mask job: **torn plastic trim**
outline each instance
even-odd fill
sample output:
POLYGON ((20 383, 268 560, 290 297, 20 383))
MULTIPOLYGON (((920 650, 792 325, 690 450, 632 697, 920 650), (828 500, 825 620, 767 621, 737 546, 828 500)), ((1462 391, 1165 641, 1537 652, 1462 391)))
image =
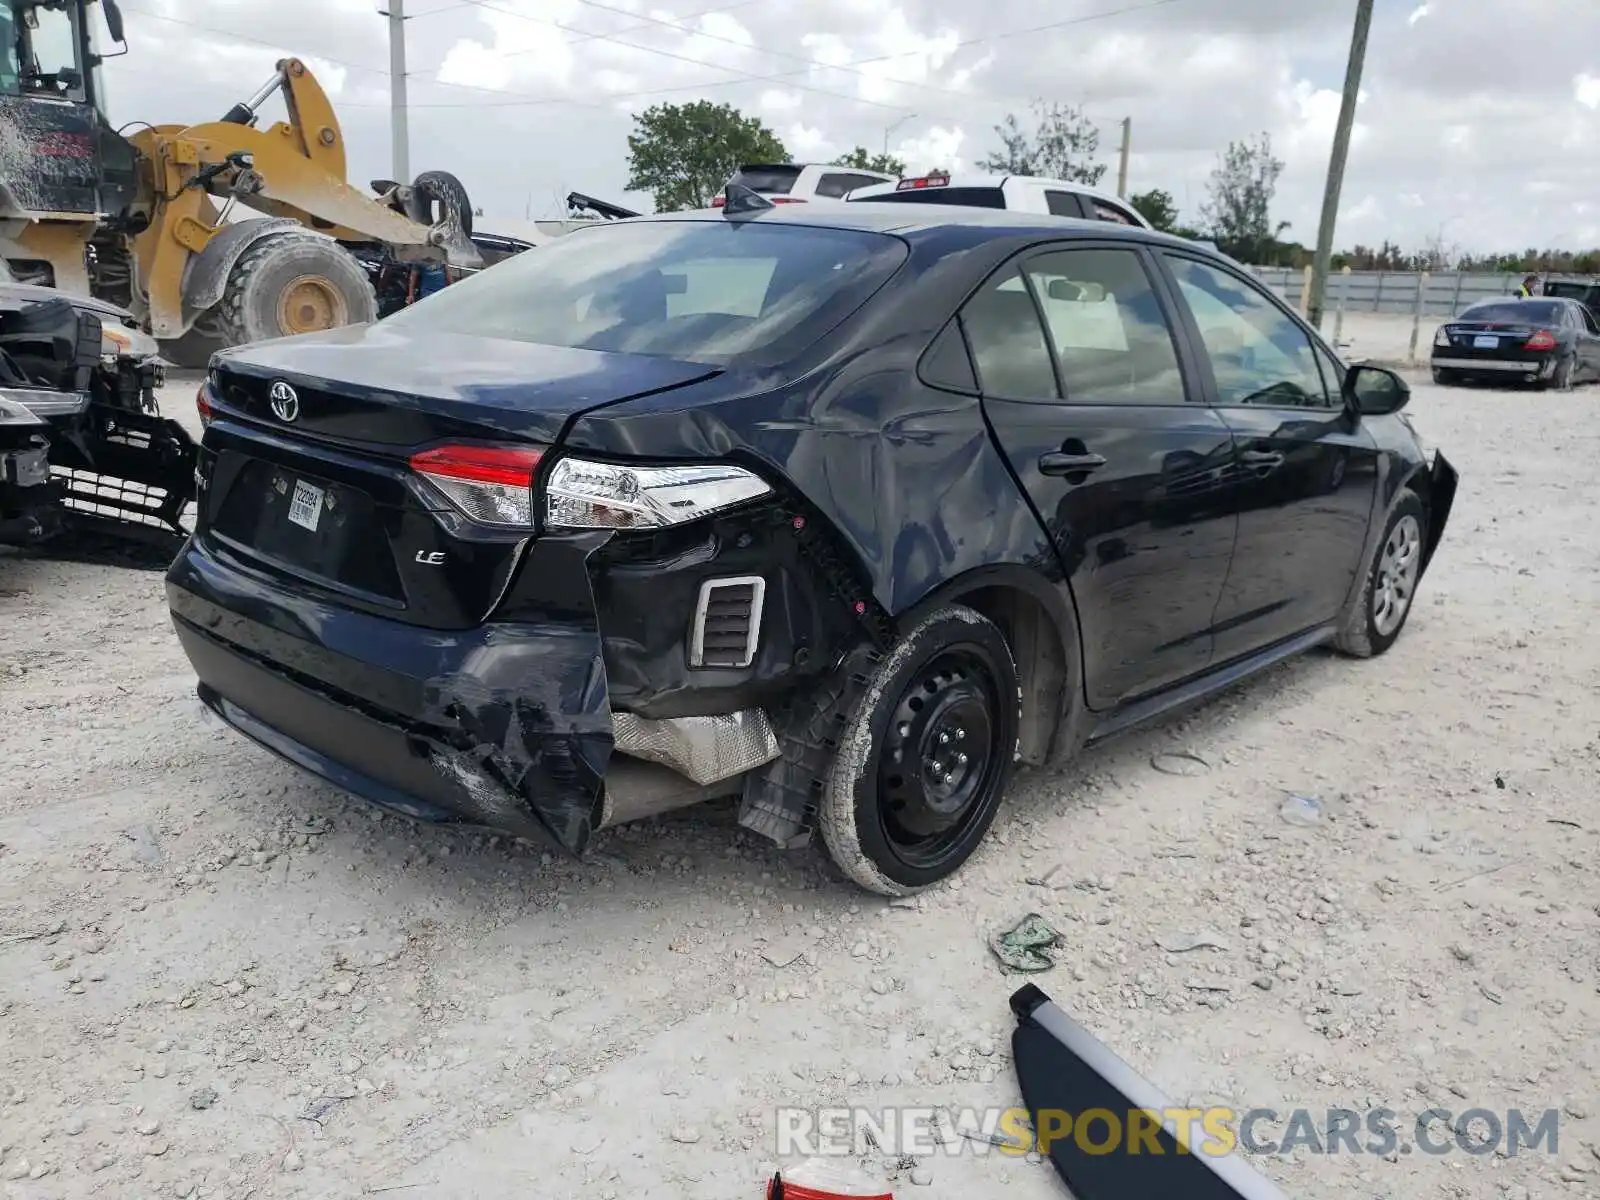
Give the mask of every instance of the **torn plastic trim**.
POLYGON ((1035 1148, 1048 1157, 1077 1200, 1284 1200, 1283 1193, 1233 1150, 1221 1155, 1206 1148, 1215 1145, 1196 1109, 1177 1106, 1054 1003, 1043 991, 1030 983, 1011 995, 1010 1005, 1019 1022, 1013 1036, 1014 1061, 1022 1098, 1035 1130, 1035 1148), (1092 1134, 1080 1137, 1073 1121, 1093 1112, 1092 1134), (1132 1118, 1140 1112, 1148 1137, 1137 1137, 1132 1118), (1181 1131, 1173 1111, 1188 1117, 1181 1131), (1040 1149, 1046 1129, 1054 1133, 1040 1149), (1105 1113, 1115 1120, 1108 1129, 1105 1113))
POLYGON ((773 761, 780 754, 776 734, 764 710, 748 709, 726 714, 652 720, 621 711, 611 715, 616 750, 621 754, 669 767, 693 783, 704 786, 727 780, 773 761))

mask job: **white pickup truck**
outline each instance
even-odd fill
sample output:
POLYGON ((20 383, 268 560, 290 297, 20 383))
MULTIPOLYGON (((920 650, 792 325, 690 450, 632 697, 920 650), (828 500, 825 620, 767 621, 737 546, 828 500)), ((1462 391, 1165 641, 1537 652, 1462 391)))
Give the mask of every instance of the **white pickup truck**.
POLYGON ((1021 175, 983 174, 961 175, 931 174, 859 188, 848 193, 847 201, 937 204, 1051 214, 1072 218, 1101 220, 1151 229, 1150 223, 1127 202, 1079 183, 1021 175))

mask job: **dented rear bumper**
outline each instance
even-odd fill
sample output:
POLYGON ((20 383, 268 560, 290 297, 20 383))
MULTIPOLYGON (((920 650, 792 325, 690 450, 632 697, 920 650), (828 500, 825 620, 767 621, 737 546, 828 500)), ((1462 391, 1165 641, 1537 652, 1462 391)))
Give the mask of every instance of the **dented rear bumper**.
MULTIPOLYGON (((601 640, 588 587, 569 587, 550 608, 548 619, 488 624, 462 631, 428 630, 312 599, 302 590, 288 591, 217 548, 192 538, 167 574, 168 602, 179 639, 197 674, 201 699, 228 723, 291 762, 367 800, 419 819, 487 826, 521 837, 542 838, 580 855, 607 813, 603 785, 615 748, 601 640)), ((605 537, 601 535, 548 547, 578 566, 605 537)))

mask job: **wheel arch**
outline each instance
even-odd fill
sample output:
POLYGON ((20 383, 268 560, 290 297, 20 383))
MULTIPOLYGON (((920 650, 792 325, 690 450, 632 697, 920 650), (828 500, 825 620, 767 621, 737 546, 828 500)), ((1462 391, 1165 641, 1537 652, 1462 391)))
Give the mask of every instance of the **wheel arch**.
POLYGON ((1022 688, 1022 715, 1018 750, 1024 764, 1039 765, 1056 759, 1074 718, 1081 709, 1083 697, 1081 636, 1072 595, 1029 567, 1018 564, 997 564, 974 568, 936 588, 894 619, 895 626, 902 630, 914 627, 930 612, 950 604, 966 605, 998 625, 1016 660, 1022 688))

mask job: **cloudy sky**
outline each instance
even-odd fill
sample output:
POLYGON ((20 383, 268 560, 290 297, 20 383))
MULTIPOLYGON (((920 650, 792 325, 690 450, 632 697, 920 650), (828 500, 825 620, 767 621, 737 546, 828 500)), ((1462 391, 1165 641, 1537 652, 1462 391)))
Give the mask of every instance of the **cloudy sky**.
MULTIPOLYGON (((647 207, 648 198, 623 194, 630 114, 654 103, 714 98, 762 118, 798 159, 826 160, 858 144, 892 148, 914 168, 969 166, 997 146, 992 125, 1036 96, 1081 105, 1098 123, 1113 185, 1119 121, 1132 118, 1131 191, 1165 187, 1188 219, 1197 215, 1217 153, 1230 140, 1269 131, 1286 165, 1275 208, 1294 239, 1313 240, 1356 0, 914 0, 874 4, 824 0, 407 0, 412 168, 454 171, 490 217, 557 216, 570 189, 647 207)), ((1471 249, 1600 245, 1600 4, 1593 0, 1378 0, 1336 241, 1420 245, 1435 237, 1471 249)), ((133 52, 107 64, 113 120, 200 121, 249 94, 283 54, 305 57, 336 101, 358 184, 390 174, 388 35, 382 0, 121 0, 133 52)))

